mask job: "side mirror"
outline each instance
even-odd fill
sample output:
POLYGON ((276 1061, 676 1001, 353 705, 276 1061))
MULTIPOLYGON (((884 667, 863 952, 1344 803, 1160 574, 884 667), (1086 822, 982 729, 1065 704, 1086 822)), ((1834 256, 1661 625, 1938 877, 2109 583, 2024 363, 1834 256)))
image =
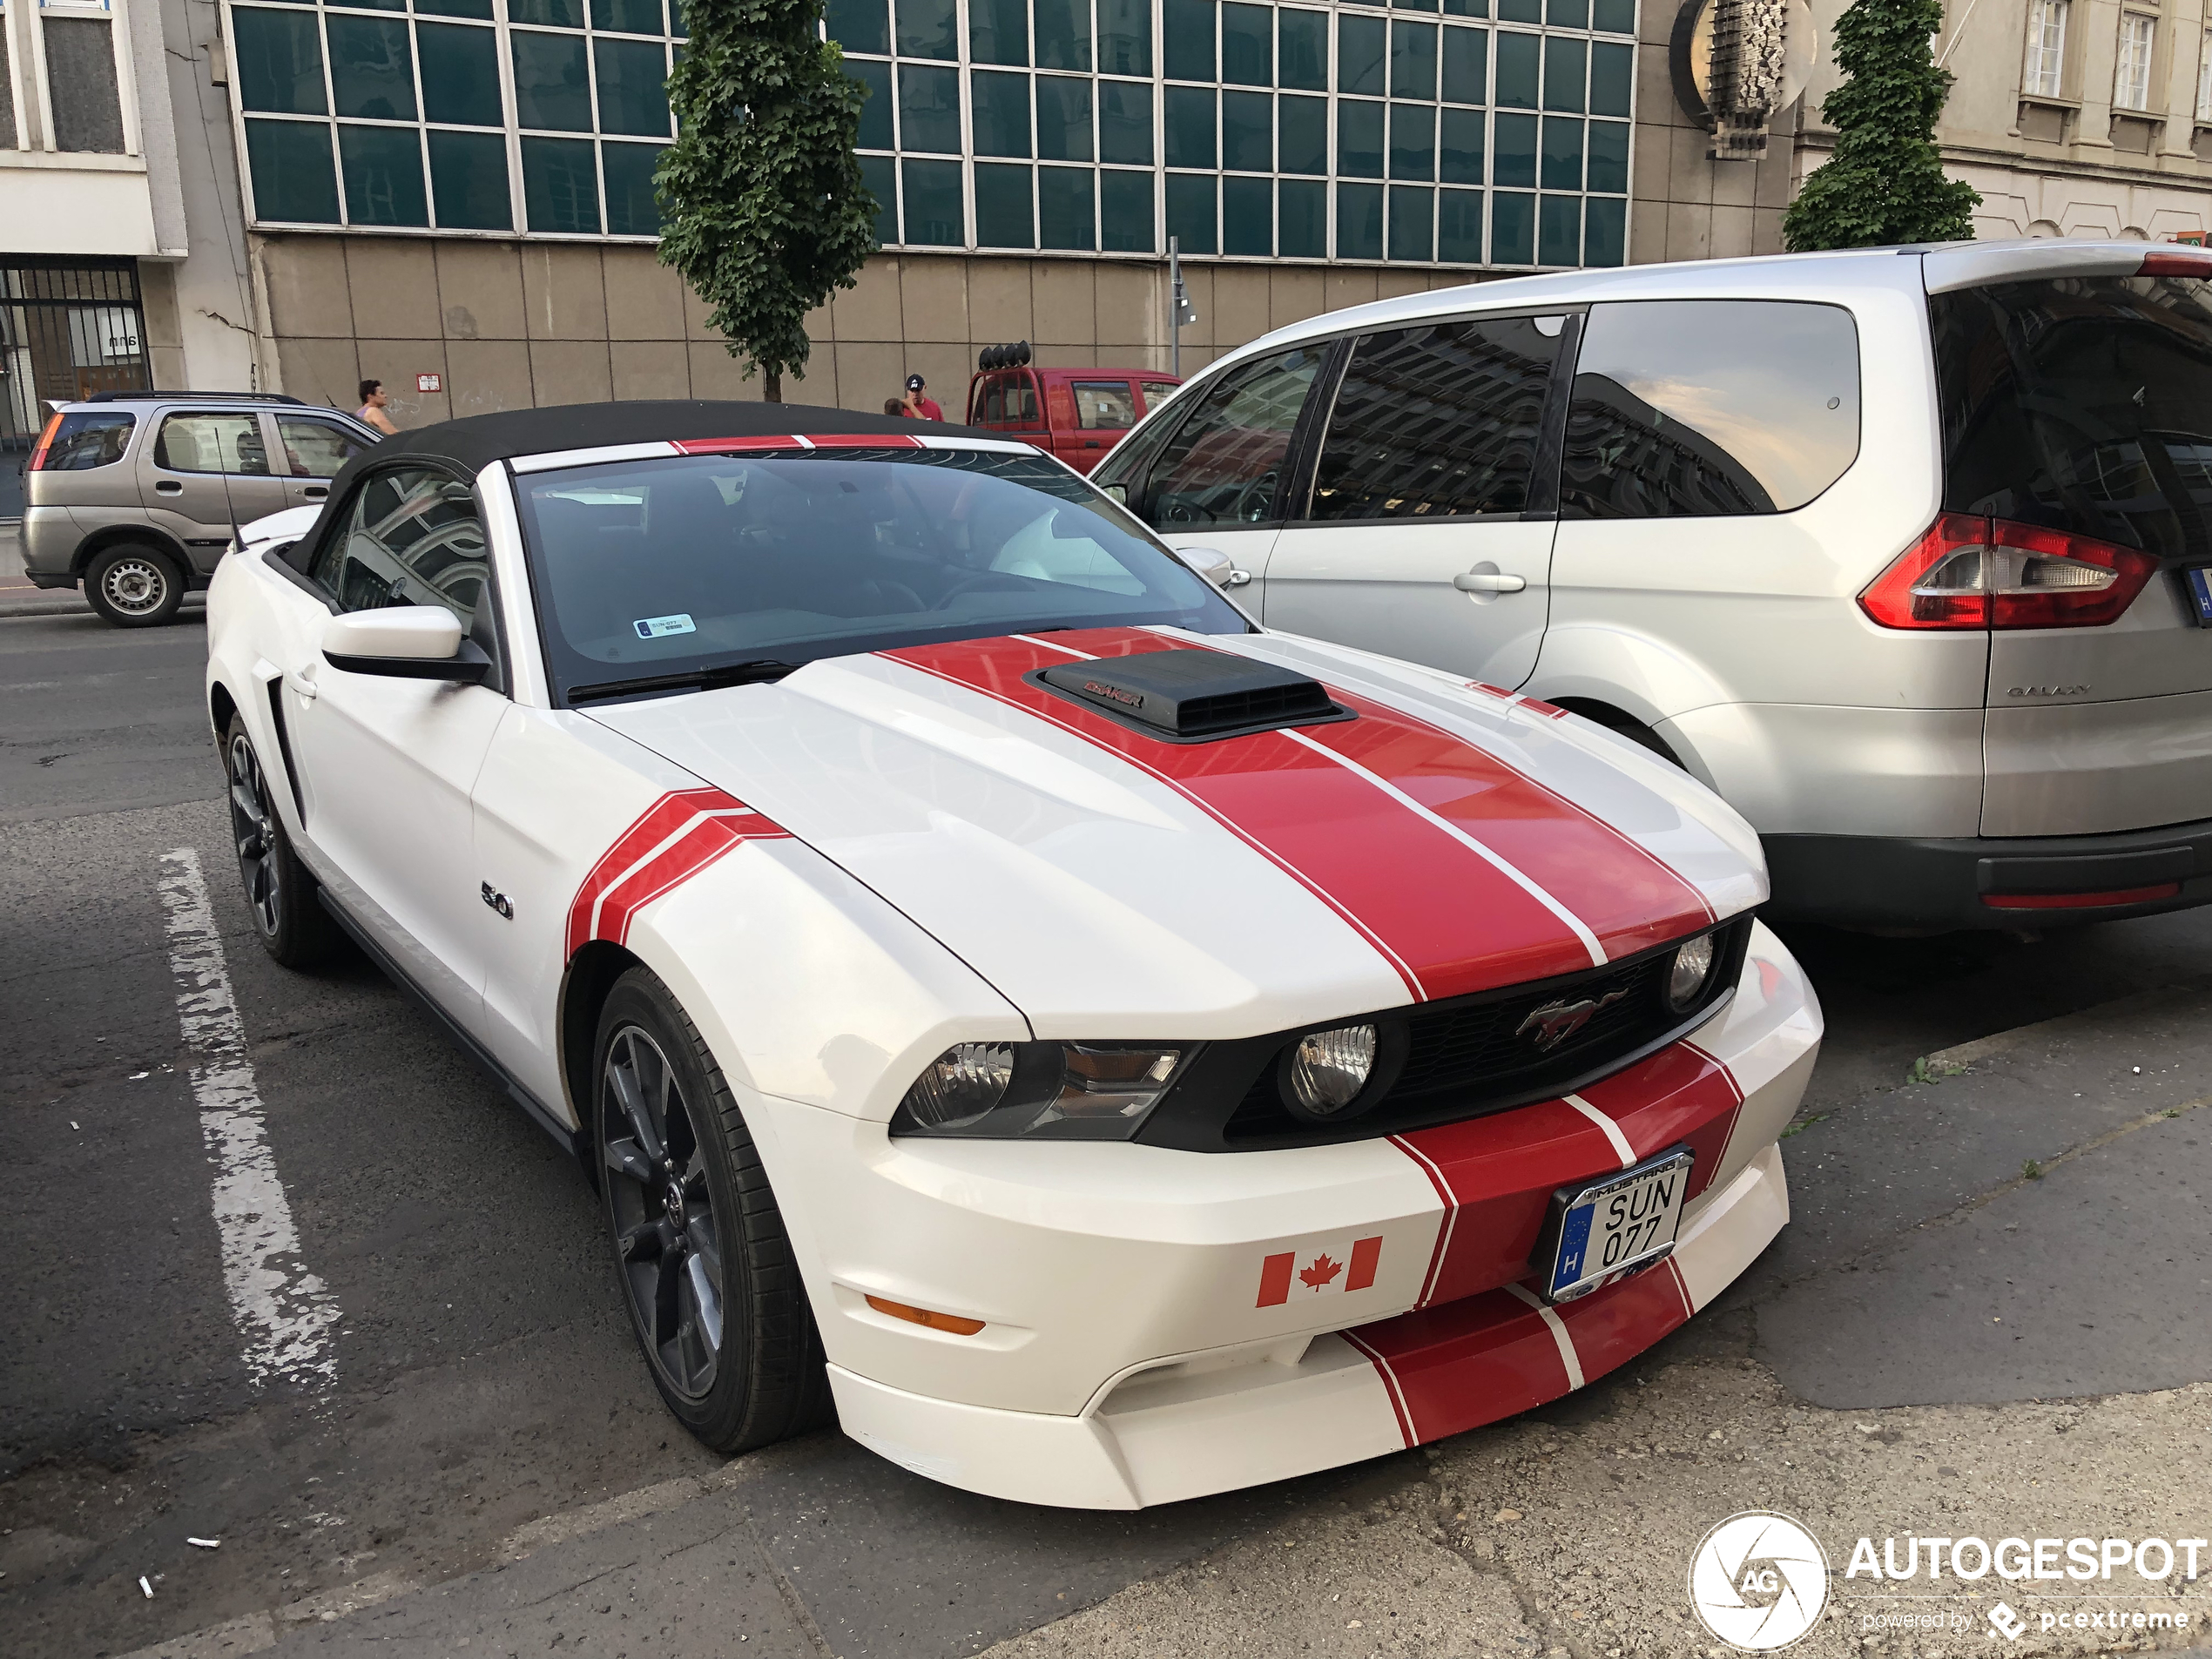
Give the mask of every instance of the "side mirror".
POLYGON ((1251 581, 1250 574, 1236 568, 1233 561, 1227 554, 1211 547, 1192 546, 1176 550, 1178 556, 1205 580, 1224 590, 1244 585, 1251 581))
POLYGON ((487 676, 492 662, 481 648, 464 639, 460 618, 441 605, 409 605, 339 614, 324 625, 322 654, 331 666, 344 671, 384 677, 479 683, 487 676))

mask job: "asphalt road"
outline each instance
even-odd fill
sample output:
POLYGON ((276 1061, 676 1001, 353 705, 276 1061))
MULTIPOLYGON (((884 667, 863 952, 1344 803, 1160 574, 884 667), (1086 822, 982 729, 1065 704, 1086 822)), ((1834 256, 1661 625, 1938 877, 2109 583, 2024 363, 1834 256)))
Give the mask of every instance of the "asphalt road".
MULTIPOLYGON (((386 1652, 444 1650, 471 1629, 496 1650, 717 1652, 952 1656, 1042 1627, 1213 1549, 1315 1510, 1420 1487, 1417 1455, 1130 1517, 1028 1510, 931 1486, 826 1433, 725 1466, 664 1418, 624 1321, 594 1204, 576 1170, 378 973, 357 960, 309 978, 276 969, 254 942, 230 860, 215 756, 199 711, 200 624, 125 634, 82 614, 0 618, 0 983, 10 1062, 0 1087, 12 1197, 0 1218, 0 1645, 22 1655, 119 1654, 230 1621, 260 1635, 178 1651, 342 1646, 374 1633, 386 1652), (299 1251, 339 1312, 327 1385, 256 1384, 232 1316, 158 883, 175 849, 193 848, 206 873, 299 1251)), ((1703 1357, 1755 1366, 1808 1406, 1851 1408, 2121 1393, 2212 1379, 2212 1335, 2199 1317, 2212 1277, 2205 1227, 2212 916, 2199 913, 2022 940, 1876 941, 1790 930, 1825 1001, 1831 1034, 1789 1160, 1796 1221, 1742 1283, 1637 1371, 1703 1357), (1905 1084, 1916 1058, 2085 1009, 2093 1013, 1958 1062, 1942 1081, 1905 1084)), ((1600 1389, 1554 1418, 1613 1409, 1600 1389)))

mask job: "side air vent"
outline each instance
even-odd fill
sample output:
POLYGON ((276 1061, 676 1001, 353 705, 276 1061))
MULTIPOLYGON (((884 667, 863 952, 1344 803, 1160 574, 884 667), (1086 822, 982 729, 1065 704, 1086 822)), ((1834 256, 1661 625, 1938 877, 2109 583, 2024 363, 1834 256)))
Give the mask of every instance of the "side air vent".
POLYGON ((1026 677, 1043 689, 1150 736, 1170 742, 1203 742, 1270 730, 1353 718, 1352 712, 1333 703, 1321 684, 1297 672, 1225 652, 1200 649, 1172 649, 1127 657, 1053 665, 1026 677))

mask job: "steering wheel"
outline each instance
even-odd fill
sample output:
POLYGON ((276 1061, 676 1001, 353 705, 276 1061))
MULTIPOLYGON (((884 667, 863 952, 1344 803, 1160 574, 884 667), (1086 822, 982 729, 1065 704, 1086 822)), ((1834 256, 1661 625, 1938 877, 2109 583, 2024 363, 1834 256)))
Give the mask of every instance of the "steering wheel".
POLYGON ((1271 469, 1246 483, 1233 500, 1231 516, 1239 522, 1254 523, 1264 521, 1270 516, 1278 483, 1278 473, 1271 469))
POLYGON ((1024 579, 1005 572, 987 570, 972 575, 955 583, 938 597, 937 606, 941 607, 950 601, 970 591, 988 587, 1026 592, 1028 585, 1024 579))

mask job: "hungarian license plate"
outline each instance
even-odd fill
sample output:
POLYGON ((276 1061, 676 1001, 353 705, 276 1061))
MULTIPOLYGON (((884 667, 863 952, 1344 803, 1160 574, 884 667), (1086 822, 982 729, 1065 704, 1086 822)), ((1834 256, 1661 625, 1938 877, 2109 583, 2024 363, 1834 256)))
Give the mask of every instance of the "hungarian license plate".
POLYGON ((2185 591, 2192 607, 2195 622, 2199 627, 2212 627, 2212 568, 2199 567, 2184 570, 2182 573, 2185 591))
POLYGON ((1554 1303, 1572 1300, 1626 1274, 1652 1265, 1672 1252, 1693 1160, 1689 1148, 1678 1146, 1625 1170, 1556 1193, 1555 1245, 1547 1279, 1547 1297, 1554 1303))

